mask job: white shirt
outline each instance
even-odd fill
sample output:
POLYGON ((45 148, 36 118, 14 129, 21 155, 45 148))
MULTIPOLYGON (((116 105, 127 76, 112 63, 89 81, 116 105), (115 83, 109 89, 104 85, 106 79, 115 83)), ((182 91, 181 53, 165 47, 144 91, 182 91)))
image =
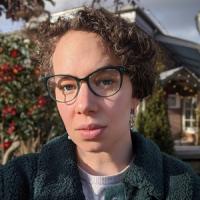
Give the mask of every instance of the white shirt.
MULTIPOLYGON (((112 176, 95 176, 88 173, 86 171, 79 167, 79 171, 81 179, 82 186, 84 195, 85 195, 86 200, 104 200, 105 198, 106 190, 108 190, 110 188, 116 187, 116 190, 120 192, 120 194, 124 196, 124 200, 125 198, 125 192, 123 189, 123 184, 121 183, 124 176, 129 167, 129 164, 127 167, 117 174, 112 176), (124 194, 121 194, 123 192, 124 192, 124 194)), ((116 193, 116 197, 112 198, 117 200, 117 194, 116 193)))

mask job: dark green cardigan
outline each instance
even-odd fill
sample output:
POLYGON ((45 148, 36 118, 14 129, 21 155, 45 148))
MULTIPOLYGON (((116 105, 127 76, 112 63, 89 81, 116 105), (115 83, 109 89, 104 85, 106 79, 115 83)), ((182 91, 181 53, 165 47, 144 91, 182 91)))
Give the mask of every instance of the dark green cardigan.
MULTIPOLYGON (((0 168, 0 200, 81 200, 85 199, 83 193, 76 161, 76 148, 72 141, 68 140, 66 135, 54 139, 43 147, 40 153, 26 155, 13 160, 0 168)), ((161 153, 158 147, 152 142, 146 139, 141 135, 137 133, 132 133, 132 140, 136 156, 134 161, 124 178, 123 182, 128 200, 165 200, 200 200, 200 178, 184 163, 168 155, 161 153)))

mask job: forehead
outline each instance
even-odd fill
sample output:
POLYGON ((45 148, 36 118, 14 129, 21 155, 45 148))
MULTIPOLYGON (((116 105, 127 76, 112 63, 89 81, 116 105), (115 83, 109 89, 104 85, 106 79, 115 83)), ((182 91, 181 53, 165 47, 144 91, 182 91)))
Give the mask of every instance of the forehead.
POLYGON ((66 33, 66 34, 61 37, 56 46, 56 48, 61 48, 66 45, 63 44, 67 44, 68 47, 73 48, 71 47, 75 48, 78 46, 86 49, 93 46, 97 47, 102 48, 103 51, 107 51, 107 47, 104 41, 101 36, 95 33, 91 32, 75 30, 71 30, 66 33))
POLYGON ((107 55, 108 49, 103 40, 100 36, 94 33, 82 31, 70 31, 67 33, 62 37, 60 39, 56 45, 56 47, 53 56, 53 60, 58 61, 57 59, 58 57, 60 62, 62 60, 61 59, 65 58, 74 62, 76 61, 79 62, 84 58, 87 57, 91 59, 91 58, 99 56, 103 56, 107 55))
POLYGON ((81 69, 88 70, 88 73, 106 65, 111 64, 115 65, 119 62, 110 50, 104 41, 100 36, 95 33, 83 31, 70 31, 60 38, 57 44, 53 56, 53 60, 52 58, 54 71, 56 73, 72 72, 73 73, 81 69))

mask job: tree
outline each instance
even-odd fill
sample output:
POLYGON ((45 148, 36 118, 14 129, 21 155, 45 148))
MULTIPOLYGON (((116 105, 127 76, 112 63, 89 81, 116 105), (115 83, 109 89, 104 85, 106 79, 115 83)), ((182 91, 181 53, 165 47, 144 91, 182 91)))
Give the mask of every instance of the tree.
POLYGON ((145 103, 146 103, 144 111, 140 110, 136 118, 136 128, 137 128, 139 132, 143 133, 146 137, 151 139, 155 141, 158 145, 162 151, 172 154, 174 150, 173 149, 173 141, 170 129, 169 119, 168 118, 167 107, 165 99, 165 95, 163 89, 159 86, 158 85, 153 94, 145 103))
POLYGON ((54 6, 54 1, 52 0, 1 0, 0 3, 0 16, 4 13, 6 14, 6 18, 9 18, 13 20, 13 21, 17 21, 20 19, 22 19, 26 21, 26 22, 30 20, 33 17, 38 17, 44 13, 48 13, 45 9, 45 1, 47 1, 53 4, 54 6))

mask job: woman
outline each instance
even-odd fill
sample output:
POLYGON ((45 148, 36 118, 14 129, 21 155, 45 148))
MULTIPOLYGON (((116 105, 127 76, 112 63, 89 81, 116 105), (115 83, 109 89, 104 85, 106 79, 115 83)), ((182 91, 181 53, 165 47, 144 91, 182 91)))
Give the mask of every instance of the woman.
POLYGON ((64 136, 54 139, 43 147, 40 153, 23 156, 12 161, 0 169, 0 199, 35 199, 39 200, 54 199, 69 199, 73 200, 92 199, 106 200, 115 199, 146 199, 195 199, 200 199, 200 180, 187 165, 161 152, 156 145, 139 134, 131 132, 129 122, 140 100, 151 93, 155 76, 154 67, 155 47, 151 38, 138 28, 135 24, 131 24, 120 18, 113 15, 102 9, 97 10, 85 8, 77 13, 72 19, 60 19, 54 24, 48 24, 42 28, 39 59, 46 77, 46 83, 49 94, 56 103, 67 132, 64 136))

